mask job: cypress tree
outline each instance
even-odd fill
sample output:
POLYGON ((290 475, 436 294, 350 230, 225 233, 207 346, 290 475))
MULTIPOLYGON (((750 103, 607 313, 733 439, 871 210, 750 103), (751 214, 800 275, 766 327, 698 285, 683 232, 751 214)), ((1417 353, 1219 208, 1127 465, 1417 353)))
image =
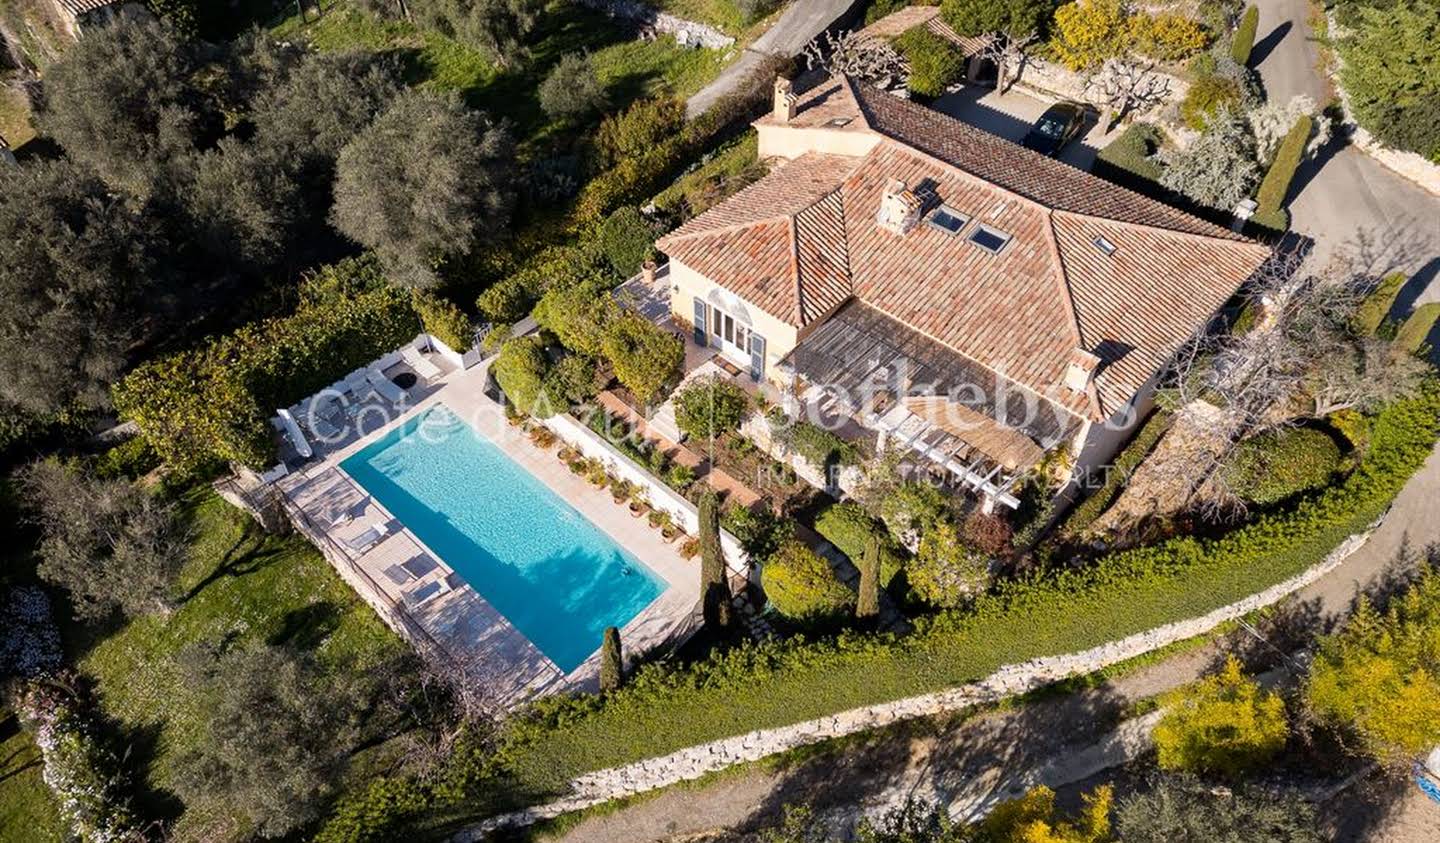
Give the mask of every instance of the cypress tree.
POLYGON ((599 681, 601 693, 605 693, 617 690, 624 682, 623 660, 619 630, 612 625, 604 629, 600 661, 600 672, 599 681))
POLYGON ((726 575, 726 567, 720 542, 718 508, 718 498, 712 489, 706 488, 698 501, 699 538, 701 553, 701 583, 705 623, 713 629, 728 628, 731 596, 726 575))
POLYGON ((877 617, 879 613, 879 563, 881 543, 879 535, 873 532, 868 538, 860 562, 860 575, 859 590, 855 613, 857 619, 868 621, 877 617))

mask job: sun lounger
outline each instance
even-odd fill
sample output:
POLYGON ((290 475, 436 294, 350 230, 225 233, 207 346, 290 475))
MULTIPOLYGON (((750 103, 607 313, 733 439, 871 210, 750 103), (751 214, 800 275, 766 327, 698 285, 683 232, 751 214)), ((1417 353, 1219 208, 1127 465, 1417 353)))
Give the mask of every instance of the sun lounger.
POLYGON ((442 376, 441 370, 434 364, 428 360, 416 349, 412 347, 407 347, 401 352, 402 360, 418 375, 428 381, 434 380, 442 376))
POLYGON ((341 539, 348 548, 357 553, 363 553, 380 541, 390 532, 387 525, 382 523, 368 528, 361 534, 349 539, 341 539))
POLYGON ((409 398, 408 392, 398 386, 387 378, 379 370, 371 368, 366 371, 366 378, 373 388, 383 397, 390 402, 398 404, 407 402, 409 398))
POLYGON ((407 560, 400 565, 412 578, 419 579, 424 577, 428 574, 437 569, 438 565, 426 555, 417 555, 407 560))
POLYGON ((343 435, 343 430, 323 416, 316 415, 311 418, 311 426, 312 432, 322 439, 327 440, 335 440, 343 435))
POLYGON ((432 581, 414 589, 402 592, 402 597, 405 603, 412 608, 419 606, 439 595, 445 590, 443 585, 437 581, 432 581))
POLYGON ((287 410, 282 409, 277 412, 283 431, 301 457, 307 459, 313 457, 313 452, 300 427, 291 413, 287 410))
POLYGON ((384 569, 383 573, 390 581, 399 586, 404 586, 414 579, 402 566, 398 565, 392 565, 384 569))
POLYGON ((346 377, 343 383, 346 391, 358 401, 365 400, 373 391, 367 378, 365 370, 357 369, 346 377))

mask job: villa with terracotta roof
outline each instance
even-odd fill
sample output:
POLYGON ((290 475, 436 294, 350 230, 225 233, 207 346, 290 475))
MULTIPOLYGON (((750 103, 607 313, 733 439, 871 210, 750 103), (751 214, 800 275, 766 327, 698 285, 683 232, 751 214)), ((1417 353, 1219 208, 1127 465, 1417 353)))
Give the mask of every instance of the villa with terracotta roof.
POLYGON ((716 349, 758 382, 770 382, 792 396, 844 395, 845 413, 883 447, 903 445, 993 502, 1014 506, 1013 481, 1062 446, 1081 470, 1100 465, 1124 442, 1176 351, 1272 256, 1269 247, 936 112, 847 78, 832 78, 798 96, 784 78, 776 81, 773 110, 755 123, 760 156, 778 163, 767 176, 661 238, 656 245, 669 258, 670 318, 688 325, 695 344, 716 349))

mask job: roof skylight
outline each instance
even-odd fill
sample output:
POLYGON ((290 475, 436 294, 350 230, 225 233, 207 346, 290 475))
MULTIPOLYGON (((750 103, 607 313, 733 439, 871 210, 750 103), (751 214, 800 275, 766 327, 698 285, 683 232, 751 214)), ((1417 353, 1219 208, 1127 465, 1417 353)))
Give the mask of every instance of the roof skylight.
POLYGON ((941 205, 932 212, 927 219, 929 224, 951 235, 957 235, 969 221, 969 217, 947 205, 941 205))
POLYGON ((1092 240, 1092 244, 1101 252, 1107 256, 1112 256, 1117 249, 1115 244, 1102 236, 1097 236, 1092 240))
POLYGON ((987 225, 980 222, 968 237, 970 242, 993 254, 997 254, 1012 240, 1012 235, 987 225))
POLYGON ((824 124, 828 127, 832 127, 837 128, 847 126, 854 118, 847 116, 833 117, 824 124))

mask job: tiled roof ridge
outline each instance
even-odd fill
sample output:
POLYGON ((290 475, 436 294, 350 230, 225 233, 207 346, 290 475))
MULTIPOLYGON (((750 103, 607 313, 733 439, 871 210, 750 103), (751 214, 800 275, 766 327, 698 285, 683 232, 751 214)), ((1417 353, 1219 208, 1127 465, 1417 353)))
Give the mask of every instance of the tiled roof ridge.
MULTIPOLYGON (((872 102, 882 97, 896 107, 916 109, 916 117, 945 121, 958 133, 970 138, 978 137, 989 143, 1009 144, 1015 147, 1014 153, 1031 156, 1041 166, 1062 166, 1078 180, 1119 193, 1138 204, 1178 215, 1184 219, 1201 224, 1212 230, 1207 239, 1246 243, 1254 242, 1216 224, 1080 169, 1064 161, 1050 158, 972 126, 947 114, 895 97, 889 93, 865 86, 846 76, 862 118, 870 130, 909 149, 922 152, 906 139, 884 129, 882 120, 874 113, 872 102)), ((1048 208, 1085 217, 1145 228, 1157 229, 1207 238, 1207 234, 1180 229, 1161 221, 1134 223, 1103 214, 1069 209, 1021 193, 1016 189, 985 178, 958 164, 932 154, 932 158, 955 170, 979 179, 997 188, 1024 198, 1048 208)))

